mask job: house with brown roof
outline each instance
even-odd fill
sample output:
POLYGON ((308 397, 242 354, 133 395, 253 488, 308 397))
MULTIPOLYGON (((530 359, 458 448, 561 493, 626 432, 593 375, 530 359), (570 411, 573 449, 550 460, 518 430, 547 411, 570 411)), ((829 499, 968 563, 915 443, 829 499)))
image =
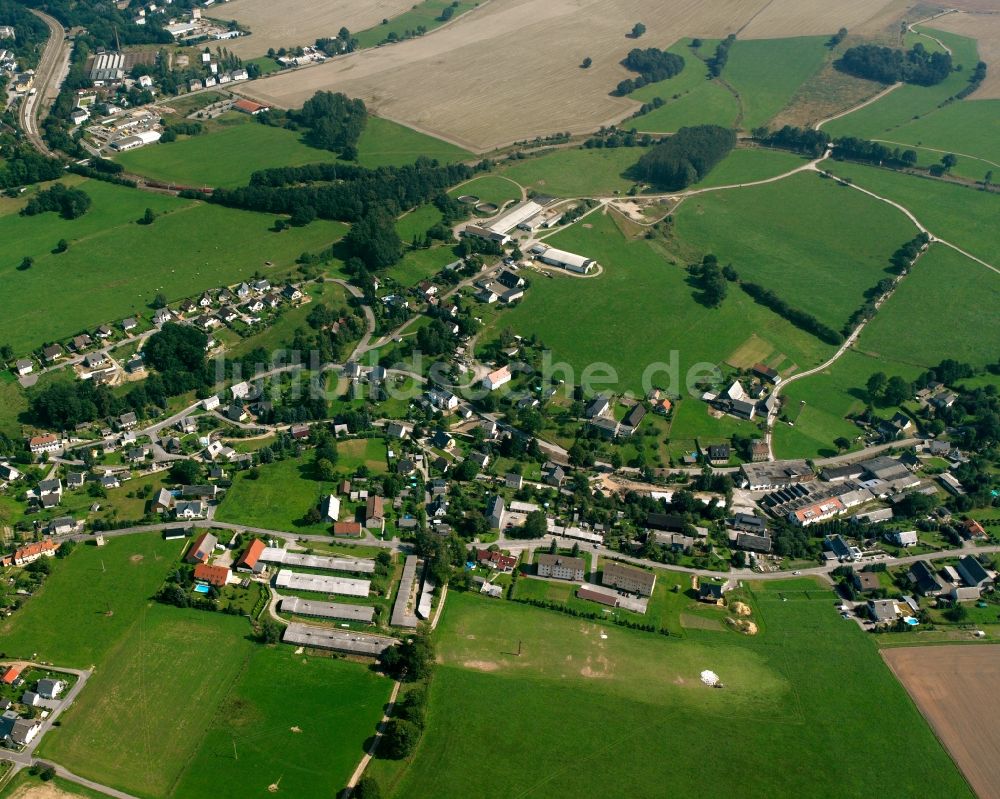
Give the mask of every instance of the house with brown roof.
POLYGON ((358 522, 336 522, 333 526, 333 535, 336 537, 344 537, 359 538, 363 537, 363 526, 358 522))
POLYGON ((477 549, 477 561, 482 565, 499 570, 503 572, 512 572, 517 564, 517 558, 512 556, 506 555, 498 551, 492 551, 484 549, 477 549))
POLYGON ((218 542, 217 536, 207 532, 199 536, 192 544, 185 558, 188 563, 207 563, 211 556, 218 542))
POLYGON ((365 526, 369 529, 376 529, 382 532, 385 527, 384 501, 381 496, 373 495, 368 497, 365 512, 365 526))
POLYGON ((247 547, 240 559, 235 566, 235 571, 257 574, 264 572, 267 566, 259 559, 265 548, 265 543, 259 539, 254 539, 247 547))
POLYGON ((863 593, 871 591, 877 590, 881 587, 879 579, 877 574, 872 572, 855 572, 852 577, 852 582, 856 590, 863 593))
POLYGON ((219 587, 226 586, 230 573, 229 567, 209 565, 205 563, 199 563, 194 570, 194 576, 195 580, 207 583, 214 586, 219 587))

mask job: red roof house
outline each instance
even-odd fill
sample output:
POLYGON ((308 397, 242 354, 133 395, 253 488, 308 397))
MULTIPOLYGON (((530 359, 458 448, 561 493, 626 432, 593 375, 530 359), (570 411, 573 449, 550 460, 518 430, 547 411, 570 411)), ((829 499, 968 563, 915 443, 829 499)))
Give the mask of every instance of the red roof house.
POLYGON ((226 585, 230 572, 229 568, 224 566, 216 566, 204 564, 198 564, 194 570, 194 576, 196 580, 209 583, 211 585, 219 587, 226 585))
POLYGON ((262 572, 265 568, 264 564, 260 561, 260 557, 265 548, 264 542, 259 539, 254 539, 249 545, 236 565, 236 571, 243 572, 251 572, 256 574, 262 572))
POLYGON ((22 669, 21 665, 11 665, 4 673, 2 679, 2 684, 11 685, 17 680, 21 673, 22 669))

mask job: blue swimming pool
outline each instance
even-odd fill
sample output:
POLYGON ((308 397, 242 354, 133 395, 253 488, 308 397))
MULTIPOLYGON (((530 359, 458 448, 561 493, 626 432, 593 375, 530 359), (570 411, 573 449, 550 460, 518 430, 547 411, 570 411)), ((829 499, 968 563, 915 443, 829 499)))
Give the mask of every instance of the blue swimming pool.
POLYGON ((193 590, 198 593, 205 594, 209 593, 210 587, 205 584, 200 584, 195 586, 193 590))
POLYGON ((920 622, 916 618, 907 616, 903 619, 905 623, 910 626, 918 626, 920 622))

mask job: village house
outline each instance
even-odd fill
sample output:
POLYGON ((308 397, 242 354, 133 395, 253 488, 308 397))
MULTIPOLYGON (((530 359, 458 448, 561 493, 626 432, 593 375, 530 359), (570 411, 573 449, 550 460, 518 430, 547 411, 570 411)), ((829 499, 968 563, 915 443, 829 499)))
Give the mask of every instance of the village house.
POLYGON ((609 561, 604 564, 602 575, 602 585, 615 588, 619 590, 644 596, 651 596, 656 582, 656 575, 652 572, 613 561, 609 561))
POLYGON ((364 517, 365 521, 365 527, 371 530, 377 530, 384 533, 385 525, 384 498, 380 496, 373 495, 367 499, 364 517))
POLYGON ((192 544, 184 559, 189 563, 197 564, 199 563, 203 564, 208 562, 212 555, 218 542, 217 537, 211 533, 205 532, 200 535, 192 544))
POLYGON ((495 550, 477 549, 476 552, 477 562, 481 565, 496 569, 509 574, 517 566, 517 558, 512 556, 502 554, 501 552, 495 550))

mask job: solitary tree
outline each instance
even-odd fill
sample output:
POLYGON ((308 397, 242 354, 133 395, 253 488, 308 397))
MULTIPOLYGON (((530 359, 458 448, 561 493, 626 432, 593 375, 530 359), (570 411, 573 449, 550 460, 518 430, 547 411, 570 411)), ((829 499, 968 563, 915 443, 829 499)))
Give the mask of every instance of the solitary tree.
POLYGON ((841 452, 845 451, 850 448, 850 441, 845 437, 838 437, 833 442, 838 451, 841 452))
POLYGON ((631 38, 636 39, 641 37, 646 31, 646 26, 640 22, 636 22, 631 31, 631 38))
POLYGON ((67 251, 69 245, 67 239, 60 239, 57 244, 54 250, 55 253, 62 253, 67 251))
POLYGON ((144 225, 152 225, 156 218, 156 215, 152 209, 147 207, 142 218, 141 223, 144 225))
POLYGON ((953 154, 950 153, 943 156, 941 160, 941 163, 945 171, 949 171, 957 165, 958 161, 957 157, 953 154))
POLYGON ((989 169, 984 176, 983 181, 983 186, 988 187, 991 185, 993 177, 993 171, 989 169))
POLYGON ((23 271, 30 269, 33 265, 34 261, 31 256, 25 256, 22 260, 18 267, 18 270, 23 271))
POLYGON ((592 64, 592 58, 588 56, 584 58, 581 64, 581 68, 586 69, 590 68, 592 64))

